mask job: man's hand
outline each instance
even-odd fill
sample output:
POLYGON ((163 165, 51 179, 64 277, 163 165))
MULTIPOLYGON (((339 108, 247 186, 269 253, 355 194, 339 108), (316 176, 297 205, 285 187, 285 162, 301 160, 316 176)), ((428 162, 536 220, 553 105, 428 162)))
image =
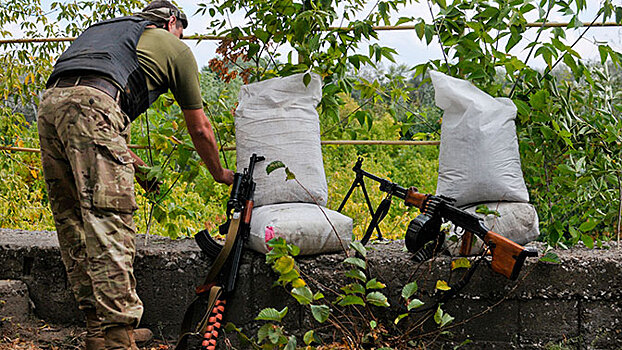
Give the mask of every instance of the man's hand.
POLYGON ((149 170, 150 169, 144 161, 133 152, 129 149, 130 154, 134 160, 133 166, 135 171, 135 177, 140 186, 144 189, 147 194, 152 192, 156 194, 160 194, 160 185, 163 183, 155 177, 149 179, 147 178, 149 170))
POLYGON ((146 193, 151 193, 160 194, 160 185, 162 185, 162 181, 159 181, 155 176, 151 178, 147 178, 148 174, 148 167, 138 166, 135 172, 135 176, 136 180, 140 186, 144 189, 146 193))
POLYGON ((221 176, 217 179, 215 178, 216 181, 227 185, 232 185, 234 176, 234 172, 232 170, 228 169, 223 169, 223 172, 221 176))

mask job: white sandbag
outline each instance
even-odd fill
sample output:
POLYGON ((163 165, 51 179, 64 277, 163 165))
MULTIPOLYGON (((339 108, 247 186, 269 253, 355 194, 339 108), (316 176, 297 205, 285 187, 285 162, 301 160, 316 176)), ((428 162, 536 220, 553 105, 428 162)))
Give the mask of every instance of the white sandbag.
POLYGON ((458 206, 475 203, 496 201, 519 202, 529 202, 529 197, 522 174, 515 123, 516 107, 509 98, 495 98, 478 89, 470 82, 445 75, 435 71, 430 72, 434 87, 436 105, 444 111, 441 129, 441 140, 439 156, 439 173, 436 194, 455 198, 458 206))
MULTIPOLYGON (((537 213, 533 205, 527 203, 509 202, 490 202, 471 206, 463 209, 466 211, 484 219, 485 225, 491 230, 511 240, 520 245, 524 245, 538 238, 539 234, 539 221, 537 213), (484 205, 490 210, 496 211, 499 215, 476 213, 477 205, 484 205)), ((450 255, 459 255, 462 241, 461 238, 464 232, 462 229, 451 225, 446 240, 446 247, 450 255)), ((482 240, 475 239, 468 255, 476 255, 482 252, 482 240)))
POLYGON ((254 174, 254 179, 257 184, 255 194, 255 205, 260 206, 278 203, 296 202, 315 203, 313 198, 321 205, 326 205, 328 192, 321 150, 319 117, 316 108, 322 96, 320 76, 311 74, 311 80, 307 86, 303 83, 303 73, 292 76, 272 79, 242 86, 239 95, 239 103, 235 114, 237 164, 238 172, 247 167, 251 155, 255 153, 266 158, 264 162, 258 164, 258 168, 254 174), (282 161, 296 177, 306 190, 294 181, 286 181, 285 168, 280 168, 267 175, 264 167, 274 161, 282 161))
POLYGON ((250 239, 246 246, 260 253, 268 253, 266 242, 266 227, 273 231, 275 236, 284 238, 287 242, 300 247, 300 255, 310 255, 343 251, 342 244, 347 250, 352 236, 352 219, 335 211, 312 204, 306 203, 283 203, 253 208, 251 222, 250 239), (342 240, 341 244, 337 236, 342 240), (323 209, 326 216, 322 213, 323 209))

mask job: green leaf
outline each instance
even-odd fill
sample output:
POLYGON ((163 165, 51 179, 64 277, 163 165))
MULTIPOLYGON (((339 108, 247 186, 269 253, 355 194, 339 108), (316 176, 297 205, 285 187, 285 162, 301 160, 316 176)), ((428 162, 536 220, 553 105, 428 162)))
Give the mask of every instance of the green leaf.
POLYGON ((365 268, 366 270, 366 262, 362 259, 354 257, 349 257, 344 260, 344 263, 350 264, 360 268, 364 270, 365 268))
POLYGON ((274 170, 285 167, 284 163, 280 161, 274 161, 272 162, 266 166, 266 171, 267 175, 270 175, 274 170))
POLYGON ((421 21, 416 24, 415 25, 415 31, 419 39, 423 39, 423 38, 425 34, 425 22, 421 21))
POLYGON ((558 264, 561 262, 559 256, 556 254, 552 252, 547 252, 544 256, 539 259, 539 261, 552 263, 557 264, 558 264))
POLYGON ((351 283, 341 288, 339 288, 347 294, 364 294, 366 290, 365 289, 361 284, 357 283, 351 283))
POLYGON ((364 306, 366 304, 365 303, 361 297, 354 295, 345 295, 338 303, 338 305, 342 306, 355 305, 360 305, 364 306))
POLYGON ((378 281, 375 278, 367 282, 366 287, 366 289, 382 289, 386 287, 386 285, 385 284, 378 281))
POLYGON ((415 309, 425 304, 420 300, 418 299, 412 299, 414 300, 410 301, 407 307, 408 311, 415 309))
POLYGON ((286 167, 285 169, 286 175, 286 181, 288 180, 292 180, 296 179, 296 177, 294 173, 289 170, 290 169, 286 167))
POLYGON ((367 280, 367 278, 363 272, 357 269, 355 269, 348 271, 346 274, 346 276, 351 278, 361 280, 362 282, 366 282, 367 280))
POLYGON ((269 334, 273 327, 273 324, 265 324, 259 329, 257 333, 258 341, 261 342, 267 338, 269 334))
POLYGON ((309 82, 310 84, 311 79, 311 75, 309 73, 305 73, 303 77, 303 82, 305 86, 308 86, 309 82))
POLYGON ((586 246, 587 247, 591 249, 595 248, 594 247, 594 239, 590 236, 586 234, 581 235, 581 239, 586 246))
POLYGON ((583 223, 579 226, 579 229, 583 232, 588 232, 592 230, 596 227, 597 223, 597 222, 592 219, 589 220, 583 223))
POLYGON ((460 259, 453 260, 451 264, 451 269, 454 270, 460 268, 469 268, 471 267, 471 263, 468 259, 464 258, 458 258, 460 259))
POLYGON ((476 207, 476 213, 480 213, 486 215, 493 215, 499 217, 501 216, 499 212, 495 210, 489 209, 485 204, 481 204, 476 207))
POLYGON ((438 290, 447 291, 451 289, 451 288, 446 281, 441 280, 437 280, 436 285, 436 289, 438 290))
POLYGON ((360 241, 354 241, 350 243, 350 247, 360 254, 361 256, 366 257, 367 251, 367 250, 360 241))
POLYGON ((407 284, 403 287, 402 292, 401 294, 403 298, 407 300, 418 291, 418 286, 415 280, 412 282, 407 284))
MULTIPOLYGON (((302 279, 301 278, 297 278, 292 281, 291 280, 292 287, 297 288, 301 288, 305 286, 306 286, 306 282, 302 279)), ((294 269, 293 271, 295 271, 294 269)))
POLYGON ((548 92, 544 90, 540 90, 532 95, 530 98, 530 103, 532 107, 533 108, 539 110, 543 110, 547 108, 548 92))
MULTIPOLYGON (((285 273, 281 273, 278 281, 281 282, 289 283, 291 282, 292 283, 297 280, 300 276, 299 272, 295 269, 291 269, 291 270, 285 273)), ((298 286, 294 286, 292 287, 296 287, 298 286)))
POLYGON ((388 307, 390 306, 388 302, 387 298, 383 293, 379 292, 370 292, 366 297, 366 301, 371 304, 374 305, 384 307, 388 307))
POLYGON ((282 318, 286 315, 288 311, 288 307, 285 307, 283 310, 279 311, 273 308, 266 308, 260 311, 259 315, 254 319, 256 320, 263 320, 268 321, 281 322, 282 318))
POLYGON ((394 324, 396 324, 397 325, 401 320, 409 315, 408 313, 403 313, 405 314, 401 314, 394 320, 394 324))
POLYGON ((274 269, 281 274, 285 274, 289 272, 294 269, 295 263, 294 259, 292 257, 288 256, 284 256, 282 257, 281 257, 276 261, 274 265, 274 269))
POLYGON ((317 342, 315 338, 315 335, 313 330, 310 330, 305 333, 303 337, 303 340, 306 345, 309 345, 314 342, 317 342))
POLYGON ((326 321, 330 315, 331 310, 328 306, 324 305, 311 305, 311 309, 313 317, 320 323, 322 323, 326 321))
POLYGON ((297 342, 296 337, 292 335, 293 336, 290 336, 284 350, 296 350, 297 342))
POLYGON ((609 54, 608 46, 604 45, 599 45, 598 48, 601 60, 601 64, 605 64, 607 60, 607 58, 609 54))
POLYGON ((307 305, 309 304, 314 300, 313 295, 309 287, 306 286, 298 288, 294 288, 291 290, 291 294, 299 303, 303 305, 307 305))
POLYGON ((266 43, 269 41, 270 37, 270 33, 267 32, 261 29, 256 29, 255 34, 256 37, 264 43, 266 43))
POLYGON ((444 326, 450 323, 454 320, 454 317, 453 317, 446 313, 441 309, 441 306, 439 306, 434 316, 435 323, 436 322, 440 327, 444 327, 444 326))

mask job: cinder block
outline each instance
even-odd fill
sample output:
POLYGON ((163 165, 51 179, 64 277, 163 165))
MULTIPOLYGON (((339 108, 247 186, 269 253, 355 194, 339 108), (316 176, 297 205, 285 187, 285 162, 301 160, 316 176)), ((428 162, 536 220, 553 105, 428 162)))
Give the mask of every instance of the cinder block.
POLYGON ((591 349, 622 349, 622 302, 618 300, 617 302, 607 301, 583 301, 581 304, 581 333, 585 341, 586 348, 591 349))
POLYGON ((0 321, 8 321, 17 323, 26 321, 31 315, 30 302, 28 288, 24 282, 16 280, 0 280, 0 321))
POLYGON ((552 341, 561 341, 569 339, 580 339, 579 320, 579 301, 573 300, 564 300, 534 299, 522 301, 520 305, 520 329, 519 331, 521 343, 543 345, 552 341))
POLYGON ((494 301, 472 300, 458 299, 444 305, 443 309, 455 318, 454 322, 461 325, 451 331, 457 335, 460 341, 467 339, 475 341, 480 341, 510 343, 518 341, 519 325, 519 304, 514 300, 503 302, 497 305, 494 301))

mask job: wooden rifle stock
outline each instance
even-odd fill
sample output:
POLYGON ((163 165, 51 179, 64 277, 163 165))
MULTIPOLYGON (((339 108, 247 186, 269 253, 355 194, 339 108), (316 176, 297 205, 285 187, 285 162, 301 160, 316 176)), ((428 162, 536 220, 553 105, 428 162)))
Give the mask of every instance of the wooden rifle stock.
POLYGON ((516 280, 524 262, 527 257, 536 257, 538 253, 531 249, 522 246, 492 231, 488 231, 484 237, 484 241, 492 252, 492 269, 497 272, 512 280, 516 280))
POLYGON ((437 201, 439 209, 437 213, 429 213, 429 215, 440 215, 442 218, 450 221, 455 225, 477 236, 486 244, 492 255, 492 269, 510 279, 515 280, 518 276, 526 258, 537 256, 537 251, 531 248, 526 248, 488 229, 481 218, 453 206, 449 201, 442 197, 418 193, 414 187, 407 190, 404 200, 407 206, 414 206, 425 212, 428 201, 432 200, 437 201))

